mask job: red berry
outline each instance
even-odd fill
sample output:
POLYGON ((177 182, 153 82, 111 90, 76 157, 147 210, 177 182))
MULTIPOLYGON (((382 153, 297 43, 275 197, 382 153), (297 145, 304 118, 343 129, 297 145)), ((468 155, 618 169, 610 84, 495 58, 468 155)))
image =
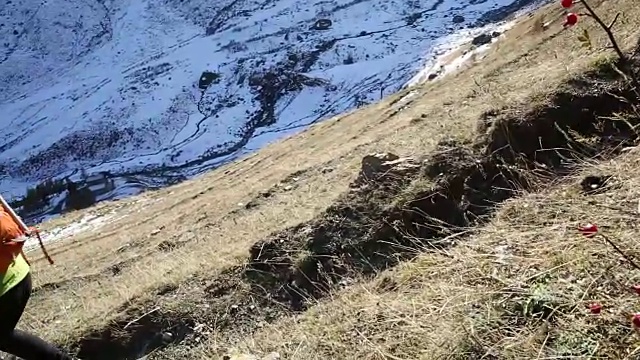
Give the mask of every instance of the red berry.
POLYGON ((573 0, 561 0, 561 3, 562 7, 566 8, 570 8, 573 4, 573 0))
POLYGON ((579 225, 578 230, 583 236, 588 237, 592 237, 596 235, 598 231, 598 228, 596 224, 585 224, 587 225, 580 226, 579 225))
POLYGON ((632 322, 635 327, 640 327, 640 313, 635 313, 632 318, 632 322))
POLYGON ((596 303, 589 305, 589 309, 591 313, 595 314, 599 314, 601 312, 602 308, 602 307, 600 304, 596 303))
POLYGON ((640 295, 640 285, 635 285, 632 287, 635 292, 639 295, 640 295))
POLYGON ((566 17, 565 26, 571 26, 575 25, 578 21, 578 15, 574 13, 568 13, 566 17))

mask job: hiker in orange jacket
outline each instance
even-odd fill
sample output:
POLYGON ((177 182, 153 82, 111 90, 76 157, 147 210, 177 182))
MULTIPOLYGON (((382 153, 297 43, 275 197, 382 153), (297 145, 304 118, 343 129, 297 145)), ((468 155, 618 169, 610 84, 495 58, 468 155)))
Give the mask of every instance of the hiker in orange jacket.
POLYGON ((25 258, 22 250, 24 242, 23 238, 27 231, 13 218, 11 211, 2 205, 0 209, 0 351, 14 355, 26 360, 72 360, 70 356, 65 354, 60 350, 36 336, 15 328, 22 315, 31 293, 32 285, 29 264, 25 258))

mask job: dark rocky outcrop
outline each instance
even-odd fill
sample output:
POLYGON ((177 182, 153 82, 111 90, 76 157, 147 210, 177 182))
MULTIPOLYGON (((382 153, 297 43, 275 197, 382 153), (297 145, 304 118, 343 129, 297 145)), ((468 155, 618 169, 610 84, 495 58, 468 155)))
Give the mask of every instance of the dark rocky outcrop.
POLYGON ((220 79, 220 74, 208 71, 204 71, 201 75, 199 80, 198 82, 198 86, 201 90, 205 90, 213 83, 220 79))
POLYGON ((473 38, 472 43, 473 45, 478 46, 479 46, 491 43, 493 38, 491 34, 487 33, 476 36, 476 37, 473 38))
POLYGON ((465 17, 461 15, 455 15, 452 20, 453 23, 458 24, 465 22, 465 17))

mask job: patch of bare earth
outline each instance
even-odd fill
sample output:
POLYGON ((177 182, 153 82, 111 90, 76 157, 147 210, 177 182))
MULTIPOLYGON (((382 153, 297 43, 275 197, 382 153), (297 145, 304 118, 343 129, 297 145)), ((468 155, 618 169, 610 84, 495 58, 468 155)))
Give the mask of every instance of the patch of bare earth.
MULTIPOLYGON (((562 32, 556 3, 517 23, 482 61, 445 80, 407 90, 368 107, 321 124, 198 179, 94 210, 107 212, 116 208, 123 218, 96 231, 78 235, 51 248, 56 267, 36 263, 36 292, 22 325, 77 352, 82 359, 186 358, 220 358, 235 351, 265 355, 275 350, 284 358, 523 358, 599 354, 627 355, 635 341, 627 324, 608 313, 595 320, 585 315, 581 303, 598 295, 611 297, 612 307, 629 309, 634 298, 623 289, 637 277, 603 246, 594 245, 566 231, 589 214, 616 224, 622 243, 629 246, 630 233, 621 229, 628 219, 612 210, 590 210, 589 199, 617 199, 608 206, 627 209, 622 201, 633 193, 633 150, 619 157, 623 149, 636 146, 638 117, 634 111, 630 87, 612 70, 609 54, 581 48, 575 37, 580 30, 562 32), (622 179, 622 186, 606 195, 581 195, 574 190, 577 172, 595 165, 622 179), (368 153, 408 155, 403 158, 365 157, 368 153), (551 18, 556 22, 544 31, 539 25, 551 18)), ((636 35, 633 21, 640 18, 640 10, 629 0, 599 5, 605 15, 625 10, 618 36, 627 49, 635 46, 636 35)), ((594 44, 606 44, 597 30, 591 29, 594 44)), ((78 218, 73 214, 57 224, 78 218)))

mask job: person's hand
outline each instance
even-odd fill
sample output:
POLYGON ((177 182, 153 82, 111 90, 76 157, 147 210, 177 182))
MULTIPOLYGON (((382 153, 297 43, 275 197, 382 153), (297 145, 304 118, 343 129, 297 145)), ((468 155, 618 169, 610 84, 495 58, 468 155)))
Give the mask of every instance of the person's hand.
POLYGON ((25 231, 25 235, 28 237, 30 237, 38 233, 38 229, 35 227, 28 227, 25 231))

